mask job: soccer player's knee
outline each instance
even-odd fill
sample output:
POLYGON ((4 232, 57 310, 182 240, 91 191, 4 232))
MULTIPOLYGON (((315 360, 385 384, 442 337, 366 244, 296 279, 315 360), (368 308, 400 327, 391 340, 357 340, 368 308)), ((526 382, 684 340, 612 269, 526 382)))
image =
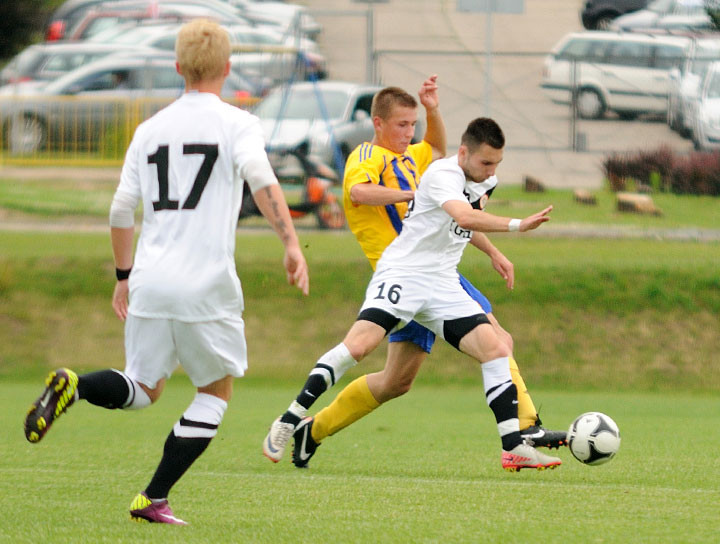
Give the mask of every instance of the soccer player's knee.
POLYGON ((514 343, 512 335, 506 331, 504 330, 498 332, 501 341, 507 346, 511 353, 514 351, 514 343))
POLYGON ((396 398, 401 396, 409 392, 411 388, 413 383, 413 379, 406 378, 394 382, 390 384, 386 391, 387 395, 391 398, 396 398))

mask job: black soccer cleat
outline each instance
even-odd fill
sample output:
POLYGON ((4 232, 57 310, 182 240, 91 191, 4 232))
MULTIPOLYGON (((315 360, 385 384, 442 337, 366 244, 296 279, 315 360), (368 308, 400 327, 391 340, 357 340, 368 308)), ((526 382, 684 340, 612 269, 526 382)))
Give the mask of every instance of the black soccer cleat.
POLYGON ((294 446, 292 460, 294 465, 298 468, 307 468, 309 461, 315 453, 320 444, 313 439, 311 431, 314 418, 310 417, 306 417, 299 424, 294 433, 294 446))
POLYGON ((45 380, 46 388, 37 400, 33 403, 28 411, 24 424, 25 438, 32 443, 39 442, 50 428, 53 422, 73 404, 78 382, 78 376, 71 370, 63 368, 50 373, 45 380))
POLYGON ((545 429, 538 421, 538 423, 520 431, 521 436, 528 445, 535 447, 546 447, 552 449, 567 446, 567 433, 564 431, 556 431, 545 429))

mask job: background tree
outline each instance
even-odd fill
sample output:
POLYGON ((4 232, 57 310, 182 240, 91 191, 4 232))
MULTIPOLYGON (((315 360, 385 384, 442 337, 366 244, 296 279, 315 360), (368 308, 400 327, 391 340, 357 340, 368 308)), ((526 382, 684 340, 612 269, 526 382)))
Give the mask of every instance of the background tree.
POLYGON ((6 61, 29 44, 42 40, 43 29, 48 17, 57 6, 61 4, 63 0, 0 0, 0 61, 6 61))

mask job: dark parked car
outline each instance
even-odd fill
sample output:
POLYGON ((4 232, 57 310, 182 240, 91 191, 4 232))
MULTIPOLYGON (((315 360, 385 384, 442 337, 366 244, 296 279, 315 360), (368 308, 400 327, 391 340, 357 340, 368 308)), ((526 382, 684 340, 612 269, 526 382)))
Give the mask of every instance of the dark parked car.
POLYGON ((638 10, 646 7, 648 0, 586 0, 585 4, 581 13, 581 18, 583 26, 587 29, 592 30, 604 30, 608 29, 610 22, 618 16, 638 10))

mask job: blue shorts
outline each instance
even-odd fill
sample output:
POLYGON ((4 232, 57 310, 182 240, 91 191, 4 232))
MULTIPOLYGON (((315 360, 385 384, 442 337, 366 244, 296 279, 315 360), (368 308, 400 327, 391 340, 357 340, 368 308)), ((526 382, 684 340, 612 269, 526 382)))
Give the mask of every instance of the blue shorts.
MULTIPOLYGON (((389 338, 389 342, 397 342, 410 341, 422 348, 426 353, 430 353, 435 340, 435 334, 423 326, 411 320, 406 326, 399 330, 390 334, 389 338)), ((463 288, 474 300, 478 302, 483 310, 486 314, 492 312, 492 308, 491 304, 487 298, 465 278, 459 273, 460 284, 463 288)))

